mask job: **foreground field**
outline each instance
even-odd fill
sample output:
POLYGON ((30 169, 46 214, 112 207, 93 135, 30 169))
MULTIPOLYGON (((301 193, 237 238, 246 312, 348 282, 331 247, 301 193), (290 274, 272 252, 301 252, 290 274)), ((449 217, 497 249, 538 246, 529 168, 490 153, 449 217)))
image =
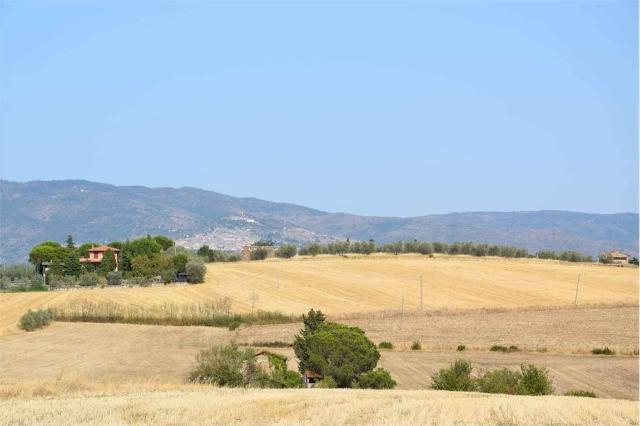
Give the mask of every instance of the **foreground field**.
MULTIPOLYGON (((0 338, 0 384, 12 384, 19 385, 33 377, 49 380, 79 377, 102 383, 122 383, 133 379, 142 381, 160 379, 168 383, 182 384, 194 366, 195 355, 208 345, 227 343, 233 340, 248 343, 274 340, 291 341, 301 325, 261 326, 245 328, 233 332, 219 328, 77 323, 55 323, 45 329, 30 333, 23 333, 0 338)), ((423 389, 431 383, 430 377, 437 369, 445 367, 459 357, 470 359, 480 370, 508 367, 517 369, 521 363, 532 363, 548 368, 558 394, 574 388, 595 391, 599 397, 610 398, 638 399, 638 358, 633 356, 594 356, 590 354, 570 354, 523 352, 508 354, 488 352, 489 340, 482 351, 470 350, 460 353, 454 350, 444 351, 436 350, 425 344, 425 351, 383 350, 379 365, 389 370, 401 389, 423 389)), ((370 325, 390 340, 394 330, 393 326, 383 329, 383 320, 377 320, 370 325)), ((292 349, 272 349, 289 357, 291 370, 297 368, 292 349)), ((433 322, 436 329, 444 324, 436 320, 424 322, 422 329, 430 329, 433 322)), ((614 334, 615 323, 610 323, 610 333, 614 334)), ((601 315, 602 310, 594 310, 592 316, 601 315)), ((437 332, 445 334, 446 323, 437 332)), ((471 324, 477 318, 473 315, 466 324, 471 324)), ((572 329, 570 325, 564 332, 568 335, 572 329)), ((463 328, 461 320, 457 319, 459 325, 463 328)))
POLYGON ((40 293, 0 294, 0 335, 15 333, 17 320, 27 309, 82 299, 141 305, 156 305, 164 303, 186 304, 203 303, 227 297, 231 299, 231 309, 236 312, 248 312, 253 309, 272 310, 295 314, 305 312, 312 307, 322 309, 325 313, 337 315, 390 310, 414 311, 420 309, 420 277, 423 276, 423 306, 425 310, 444 309, 513 308, 517 307, 573 305, 577 279, 580 274, 578 304, 638 304, 638 271, 634 268, 618 268, 587 264, 576 264, 530 259, 474 258, 466 256, 437 256, 433 258, 414 255, 377 255, 370 256, 299 258, 283 261, 277 259, 265 261, 209 264, 206 283, 198 285, 186 285, 143 288, 97 289, 40 293))
POLYGON ((285 390, 235 390, 208 388, 201 386, 184 386, 171 390, 99 390, 67 393, 44 397, 11 397, 0 400, 0 424, 28 424, 37 423, 42 425, 95 424, 138 424, 161 425, 184 424, 230 424, 239 425, 270 424, 304 424, 313 425, 336 424, 386 424, 409 425, 424 424, 441 425, 460 424, 464 425, 505 424, 555 424, 559 425, 592 424, 612 425, 637 424, 638 407, 637 402, 552 396, 542 397, 491 395, 429 391, 285 390))

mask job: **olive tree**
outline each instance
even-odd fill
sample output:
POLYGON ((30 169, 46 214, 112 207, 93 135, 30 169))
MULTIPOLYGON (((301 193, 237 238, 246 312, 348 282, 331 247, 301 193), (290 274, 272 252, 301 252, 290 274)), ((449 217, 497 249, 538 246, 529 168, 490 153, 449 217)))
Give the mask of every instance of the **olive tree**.
POLYGON ((204 282, 204 278, 206 273, 206 267, 203 261, 194 259, 188 261, 185 268, 188 278, 189 283, 200 283, 204 282))

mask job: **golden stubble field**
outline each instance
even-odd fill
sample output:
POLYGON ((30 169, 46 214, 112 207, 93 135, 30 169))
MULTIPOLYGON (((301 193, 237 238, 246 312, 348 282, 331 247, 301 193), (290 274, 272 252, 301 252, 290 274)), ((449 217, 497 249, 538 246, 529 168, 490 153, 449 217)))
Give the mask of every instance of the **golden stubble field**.
POLYGON ((443 309, 505 308, 573 305, 577 281, 580 275, 578 304, 638 304, 638 270, 634 268, 619 268, 587 264, 578 264, 530 259, 477 258, 466 256, 437 256, 433 258, 415 255, 374 255, 341 257, 330 256, 306 257, 284 260, 273 259, 265 261, 209 264, 206 283, 198 285, 179 285, 144 288, 123 288, 61 291, 44 293, 0 294, 0 335, 15 333, 17 320, 27 309, 82 299, 141 305, 204 303, 226 297, 231 299, 233 312, 246 312, 257 309, 299 314, 313 307, 332 315, 391 310, 413 311, 420 308, 420 276, 423 281, 423 306, 424 310, 443 309))
MULTIPOLYGON (((232 342, 249 343, 272 340, 292 341, 301 324, 278 326, 258 326, 245 328, 232 332, 225 329, 205 327, 183 327, 119 324, 55 323, 45 329, 30 333, 24 333, 0 338, 2 349, 0 383, 18 385, 33 378, 52 381, 69 378, 84 378, 101 383, 124 383, 134 379, 141 382, 159 380, 165 383, 184 384, 189 373, 194 367, 196 353, 210 346, 232 342)), ((412 351, 407 349, 381 350, 380 366, 388 369, 397 382, 400 389, 425 389, 431 382, 431 375, 440 368, 446 367, 458 358, 467 358, 473 362, 478 372, 503 367, 517 369, 523 363, 531 363, 548 368, 558 394, 575 388, 595 391, 602 398, 638 399, 638 358, 634 356, 595 356, 590 354, 521 352, 507 354, 490 352, 488 341, 481 351, 470 348, 464 352, 435 350, 428 345, 421 351, 412 351)), ((289 357, 289 369, 298 369, 292 348, 279 348, 270 350, 289 357)), ((374 343, 380 341, 373 334, 374 343)), ((465 336, 457 335, 463 341, 465 336)))
MULTIPOLYGON (((366 424, 638 424, 638 394, 638 356, 629 356, 638 346, 638 269, 523 259, 373 255, 365 256, 303 258, 209 265, 205 284, 61 291, 42 293, 0 294, 0 424, 328 424, 343 423, 366 424), (19 318, 26 310, 84 299, 142 306, 205 303, 229 297, 234 313, 260 309, 300 315, 311 307, 322 310, 332 319, 361 327, 373 341, 392 340, 398 349, 383 352, 379 365, 389 370, 398 383, 398 391, 317 390, 236 390, 211 388, 184 383, 198 351, 210 345, 230 342, 291 341, 302 324, 243 327, 233 332, 222 328, 73 323, 56 323, 30 334, 15 327, 19 318), (593 390, 601 397, 597 400, 557 396, 523 397, 427 391, 431 374, 459 357, 469 358, 480 371, 502 367, 516 368, 525 361, 548 368, 558 394, 570 389, 593 390), (498 354, 487 351, 492 344, 516 345, 524 351, 510 354, 498 354), (590 348, 607 345, 619 353, 612 358, 589 355, 590 348), (414 352, 407 349, 412 340, 421 340, 424 350, 414 352), (577 307, 574 303, 577 278, 581 276, 577 307), (420 310, 420 276, 423 280, 423 310, 420 310), (458 343, 468 346, 465 353, 454 352, 458 343)), ((289 348, 275 350, 293 358, 289 348)))
POLYGON ((562 424, 570 425, 589 424, 612 425, 637 424, 638 402, 554 396, 535 397, 495 395, 455 392, 421 391, 321 390, 258 390, 218 389, 201 386, 184 386, 168 389, 154 387, 150 390, 144 388, 79 391, 36 397, 12 397, 0 400, 0 424, 79 425, 116 424, 172 425, 179 424, 202 425, 206 424, 235 425, 275 424, 282 425, 371 424, 417 425, 422 424, 438 425, 529 424, 562 424))

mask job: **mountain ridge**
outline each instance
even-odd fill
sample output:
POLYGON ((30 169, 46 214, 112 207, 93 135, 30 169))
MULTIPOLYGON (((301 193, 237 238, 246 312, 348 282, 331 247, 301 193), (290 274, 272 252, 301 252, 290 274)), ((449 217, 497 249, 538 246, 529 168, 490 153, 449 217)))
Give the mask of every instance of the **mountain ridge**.
POLYGON ((253 197, 238 197, 193 187, 164 187, 154 188, 138 185, 121 186, 78 179, 66 180, 17 182, 0 179, 0 256, 3 262, 25 260, 29 248, 40 241, 51 239, 61 241, 70 233, 80 242, 91 241, 101 242, 130 238, 148 233, 169 235, 189 248, 207 244, 223 249, 236 250, 243 245, 261 238, 303 244, 312 241, 327 242, 339 239, 366 240, 372 238, 379 242, 413 239, 432 241, 471 241, 513 245, 529 249, 575 250, 594 255, 606 250, 619 249, 634 253, 638 252, 638 213, 589 213, 554 210, 499 212, 458 212, 410 217, 364 216, 341 212, 334 213, 289 203, 268 201, 253 197))

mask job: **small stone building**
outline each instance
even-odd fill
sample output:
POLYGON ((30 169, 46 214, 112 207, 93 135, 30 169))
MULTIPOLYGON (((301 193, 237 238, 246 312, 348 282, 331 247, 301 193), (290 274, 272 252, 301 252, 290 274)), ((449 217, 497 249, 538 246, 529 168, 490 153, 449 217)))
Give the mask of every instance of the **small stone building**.
POLYGON ((303 375, 303 377, 304 383, 307 388, 312 388, 316 386, 317 382, 321 381, 324 377, 320 374, 309 370, 306 370, 303 375))

